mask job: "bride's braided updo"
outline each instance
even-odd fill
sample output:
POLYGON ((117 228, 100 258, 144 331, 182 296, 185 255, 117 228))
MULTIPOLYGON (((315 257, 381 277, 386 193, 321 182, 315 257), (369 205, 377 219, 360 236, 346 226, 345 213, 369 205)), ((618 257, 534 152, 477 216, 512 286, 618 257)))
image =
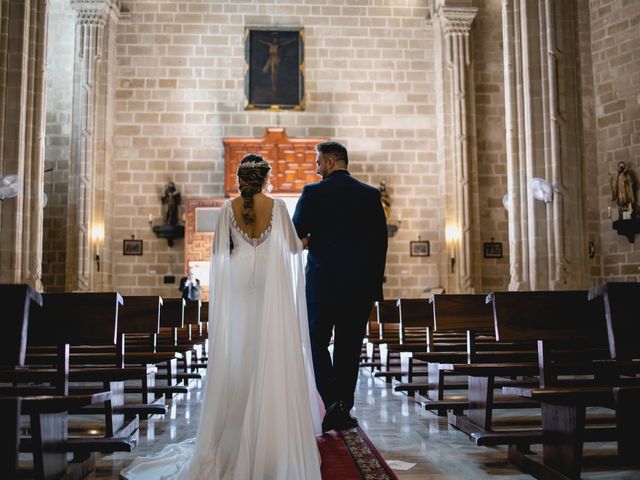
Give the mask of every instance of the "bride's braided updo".
POLYGON ((243 157, 238 167, 237 174, 240 193, 243 199, 243 204, 242 217, 246 225, 254 224, 255 219, 255 214, 253 196, 261 192, 267 187, 269 174, 271 169, 269 163, 260 155, 248 153, 243 157))

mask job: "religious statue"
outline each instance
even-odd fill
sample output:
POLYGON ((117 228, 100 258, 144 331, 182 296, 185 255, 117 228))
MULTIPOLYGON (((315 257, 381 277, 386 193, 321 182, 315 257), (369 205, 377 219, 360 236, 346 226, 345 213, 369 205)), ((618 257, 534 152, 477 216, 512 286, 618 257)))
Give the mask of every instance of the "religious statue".
POLYGON ((626 218, 630 218, 635 208, 634 182, 630 171, 625 162, 621 161, 618 164, 618 172, 615 178, 610 174, 610 182, 612 197, 612 201, 618 206, 619 216, 621 219, 626 218))
POLYGON ((379 189, 381 196, 381 201, 382 205, 387 221, 389 220, 390 216, 391 199, 389 194, 386 189, 386 182, 381 179, 379 189))
POLYGON ((164 219, 164 223, 167 225, 178 225, 178 207, 181 202, 181 197, 180 193, 176 188, 174 182, 169 181, 164 190, 162 201, 166 208, 164 219))

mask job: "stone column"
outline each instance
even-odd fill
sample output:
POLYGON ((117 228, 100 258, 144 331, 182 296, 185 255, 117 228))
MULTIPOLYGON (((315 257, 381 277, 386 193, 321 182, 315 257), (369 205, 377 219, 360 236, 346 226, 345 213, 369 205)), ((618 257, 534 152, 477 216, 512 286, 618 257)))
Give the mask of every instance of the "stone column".
POLYGON ((0 283, 27 283, 41 291, 43 181, 44 161, 44 125, 47 6, 47 0, 0 0, 0 133, 0 176, 15 174, 20 178, 18 196, 0 203, 0 283))
POLYGON ((469 43, 471 26, 478 9, 471 6, 471 2, 455 2, 455 6, 447 6, 450 2, 442 1, 437 5, 434 17, 434 30, 439 47, 440 80, 443 94, 439 110, 441 129, 439 139, 444 145, 440 150, 446 173, 446 206, 447 230, 455 232, 454 238, 447 239, 447 291, 466 293, 481 290, 479 271, 476 252, 479 245, 477 185, 477 176, 473 101, 474 97, 469 43))
POLYGON ((503 21, 508 187, 511 290, 534 290, 584 288, 587 283, 583 207, 581 150, 580 84, 576 28, 576 6, 574 0, 503 0, 503 21), (553 198, 549 204, 533 199, 531 181, 535 177, 542 178, 553 186, 553 198))
POLYGON ((77 11, 76 30, 76 55, 74 73, 72 128, 72 143, 70 163, 67 244, 67 290, 87 291, 107 288, 103 281, 107 267, 105 263, 105 243, 107 224, 105 213, 105 193, 110 191, 106 170, 110 167, 106 154, 110 149, 106 147, 109 141, 112 110, 111 94, 114 87, 109 80, 109 73, 114 59, 112 27, 116 24, 119 13, 119 0, 71 0, 71 5, 77 11))

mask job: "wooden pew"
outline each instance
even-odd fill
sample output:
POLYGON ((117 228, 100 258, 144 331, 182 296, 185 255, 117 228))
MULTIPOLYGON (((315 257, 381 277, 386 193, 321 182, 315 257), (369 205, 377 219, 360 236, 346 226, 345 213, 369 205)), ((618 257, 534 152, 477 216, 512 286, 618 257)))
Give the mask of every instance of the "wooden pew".
MULTIPOLYGON (((80 478, 93 469, 95 465, 93 456, 85 453, 77 457, 71 465, 67 464, 66 452, 68 448, 67 429, 67 411, 79 407, 109 400, 111 392, 106 392, 84 395, 70 395, 30 396, 24 393, 24 388, 18 387, 1 387, 0 406, 0 470, 3 474, 3 478, 14 478, 28 475, 38 479, 67 478, 80 478), (20 413, 29 417, 31 438, 22 442, 22 446, 33 452, 33 471, 28 472, 18 468, 18 453, 21 447, 20 420, 20 413)), ((30 372, 35 380, 42 380, 43 374, 55 379, 57 371, 24 372, 30 307, 33 302, 38 309, 43 302, 41 295, 26 285, 0 285, 0 297, 3 308, 3 334, 0 338, 0 382, 4 383, 11 382, 28 381, 30 372)), ((68 363, 59 372, 63 373, 68 367, 68 363)))
MULTIPOLYGON (((187 387, 189 379, 197 378, 201 378, 200 374, 192 372, 192 363, 196 353, 195 342, 186 341, 180 338, 180 332, 185 326, 185 313, 186 301, 181 298, 175 298, 173 299, 164 299, 164 305, 162 310, 160 319, 161 333, 158 339, 157 351, 162 352, 175 352, 179 353, 181 357, 177 377, 187 387)), ((164 378, 164 375, 158 375, 158 378, 164 378)))
POLYGON ((371 340, 379 338, 379 328, 377 320, 377 308, 374 301, 366 327, 365 334, 361 351, 361 358, 360 367, 370 367, 372 372, 375 367, 379 366, 379 363, 375 361, 375 359, 369 357, 367 353, 367 348, 370 338, 371 340))
MULTIPOLYGON (((149 394, 153 392, 157 368, 153 363, 157 360, 165 360, 150 354, 129 352, 125 359, 125 335, 156 327, 149 327, 145 314, 145 310, 133 300, 130 306, 120 305, 116 308, 101 294, 57 294, 52 297, 49 307, 46 311, 48 315, 59 315, 62 322, 66 311, 72 311, 77 307, 84 309, 84 314, 90 318, 92 327, 100 329, 104 323, 108 330, 117 316, 117 330, 115 345, 110 343, 97 345, 88 337, 77 338, 70 350, 70 363, 72 367, 69 373, 69 381, 74 382, 123 382, 130 381, 141 382, 142 386, 136 389, 127 388, 127 392, 141 393, 141 402, 127 402, 117 407, 117 412, 131 418, 138 415, 144 418, 150 415, 167 413, 162 399, 150 399, 149 394)), ((54 365, 57 359, 54 347, 45 345, 37 348, 32 346, 27 357, 27 362, 31 365, 54 365)), ((157 325, 159 297, 152 297, 152 308, 155 307, 155 320, 157 325)), ((85 409, 84 413, 99 413, 99 408, 85 409)))
POLYGON ((129 386, 125 387, 125 393, 143 393, 143 404, 151 404, 164 407, 164 397, 175 394, 189 392, 186 387, 178 385, 177 372, 177 363, 182 354, 174 352, 157 352, 157 336, 160 331, 160 320, 164 302, 160 296, 125 296, 124 301, 124 306, 119 323, 119 330, 124 336, 125 347, 124 351, 126 365, 137 365, 150 363, 163 370, 163 374, 158 374, 155 378, 162 377, 165 383, 160 385, 153 383, 144 382, 140 388, 129 386), (156 397, 151 399, 150 395, 156 397))
MULTIPOLYGON (((157 369, 163 368, 166 373, 166 385, 155 385, 155 376, 144 377, 141 387, 125 386, 125 393, 142 393, 142 404, 158 408, 153 413, 166 414, 165 395, 176 393, 185 393, 181 387, 178 392, 173 388, 177 383, 177 366, 178 356, 171 352, 156 352, 157 336, 160 330, 160 317, 163 304, 163 298, 157 296, 124 296, 124 304, 119 321, 119 333, 124 335, 124 349, 125 366, 153 364, 157 369), (141 342, 146 343, 146 348, 136 348, 141 342)), ((152 412, 143 412, 148 416, 152 412)))
MULTIPOLYGON (((467 398, 459 395, 444 397, 444 390, 465 390, 469 387, 466 378, 460 378, 440 369, 439 365, 444 362, 467 362, 479 358, 491 360, 533 358, 536 351, 525 352, 515 351, 512 345, 498 344, 489 332, 493 327, 493 317, 490 307, 485 304, 485 295, 473 295, 437 294, 431 298, 432 324, 428 329, 428 337, 432 339, 427 346, 428 351, 406 351, 401 353, 403 362, 411 375, 417 364, 427 364, 428 380, 414 383, 416 398, 426 409, 435 411, 440 415, 446 415, 449 409, 460 413, 469 406, 467 398)), ((515 408, 526 403, 521 401, 513 402, 508 399, 504 399, 496 404, 501 408, 515 408)), ((510 384, 514 380, 499 380, 498 385, 510 384)))
MULTIPOLYGON (((558 291, 554 292, 496 292, 487 297, 493 307, 496 338, 499 342, 530 344, 545 335, 554 340, 571 340, 577 343, 583 341, 584 348, 570 352, 564 351, 565 357, 578 356, 575 360, 580 360, 592 349, 604 345, 598 339, 603 330, 596 312, 589 307, 586 291, 558 291)), ((489 362, 483 359, 476 363, 446 363, 439 366, 441 370, 450 371, 469 376, 469 409, 466 415, 455 413, 449 415, 450 424, 469 434, 492 432, 492 412, 494 408, 495 377, 532 377, 539 374, 535 351, 532 359, 523 361, 524 359, 489 362)), ((564 365, 558 372, 571 374, 590 373, 593 367, 580 368, 574 361, 564 365)))
POLYGON ((399 322, 399 343, 387 343, 380 346, 382 361, 383 365, 390 363, 391 352, 396 352, 400 359, 400 365, 398 381, 394 386, 394 390, 413 393, 423 388, 423 384, 414 383, 414 377, 426 376, 426 369, 421 370, 412 366, 412 352, 429 350, 429 345, 433 343, 432 329, 433 325, 433 310, 429 304, 428 299, 413 299, 399 298, 397 303, 399 322))
POLYGON ((396 304, 397 300, 382 300, 374 303, 378 328, 378 334, 377 338, 368 337, 366 346, 368 362, 373 363, 373 368, 381 366, 379 362, 379 344, 390 341, 396 341, 399 337, 398 329, 399 327, 399 318, 396 304))
MULTIPOLYGON (((615 440, 618 444, 618 456, 615 463, 640 466, 640 462, 637 456, 640 451, 640 379, 637 375, 640 370, 637 361, 640 357, 640 324, 635 306, 640 295, 640 283, 607 283, 589 290, 590 304, 604 308, 602 322, 606 327, 606 332, 599 333, 608 340, 610 360, 594 363, 594 379, 590 382, 581 381, 576 385, 569 385, 554 378, 551 338, 541 332, 537 334, 543 338, 538 341, 538 361, 540 372, 540 384, 538 388, 524 389, 509 388, 511 392, 538 400, 542 403, 542 430, 539 442, 543 443, 543 457, 529 453, 527 445, 511 442, 509 449, 509 460, 538 478, 553 479, 580 478, 583 462, 583 445, 585 441, 603 440, 615 440), (608 428, 601 428, 598 437, 594 439, 594 430, 587 427, 586 406, 603 406, 615 410, 615 426, 608 428)), ((517 335, 517 332, 507 330, 507 335, 517 335)), ((613 459, 604 457, 609 463, 613 459)))
MULTIPOLYGON (((96 413, 103 412, 105 419, 104 437, 86 437, 70 438, 67 442, 68 450, 80 454, 98 450, 107 453, 117 451, 130 451, 137 441, 138 429, 138 416, 131 417, 124 406, 124 379, 128 374, 118 367, 85 367, 69 370, 69 345, 78 345, 115 346, 123 343, 118 343, 118 315, 124 299, 117 293, 76 293, 74 294, 43 294, 43 308, 34 310, 30 313, 28 340, 30 346, 55 347, 58 352, 57 377, 54 381, 46 380, 52 387, 38 387, 44 393, 54 390, 57 394, 66 395, 70 392, 69 382, 73 371, 73 381, 80 383, 70 390, 75 394, 88 394, 100 391, 110 392, 110 398, 104 402, 104 408, 91 407, 84 410, 72 410, 71 413, 96 413), (101 383, 103 388, 99 389, 89 383, 101 383)), ((25 375, 34 375, 28 371, 25 375)))

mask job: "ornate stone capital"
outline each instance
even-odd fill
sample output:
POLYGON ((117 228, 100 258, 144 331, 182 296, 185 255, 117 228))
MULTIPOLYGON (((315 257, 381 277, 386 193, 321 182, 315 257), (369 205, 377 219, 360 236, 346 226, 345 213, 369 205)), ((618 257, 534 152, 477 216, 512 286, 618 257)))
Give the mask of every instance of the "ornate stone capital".
POLYGON ((443 6, 436 12, 441 25, 442 30, 445 36, 456 34, 469 35, 472 23, 476 16, 478 11, 478 7, 447 7, 443 6))
POLYGON ((80 25, 91 25, 104 26, 110 14, 114 13, 119 16, 120 8, 120 0, 71 0, 71 6, 77 13, 76 23, 80 25))

